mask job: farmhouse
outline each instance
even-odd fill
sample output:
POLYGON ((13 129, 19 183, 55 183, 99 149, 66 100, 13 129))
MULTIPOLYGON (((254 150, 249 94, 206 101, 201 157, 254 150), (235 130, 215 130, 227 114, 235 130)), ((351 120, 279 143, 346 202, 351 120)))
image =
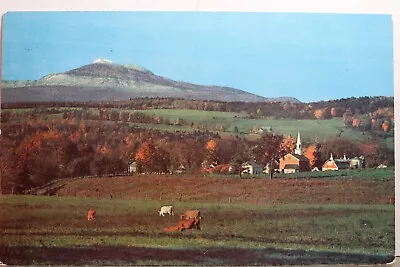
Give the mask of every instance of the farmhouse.
POLYGON ((185 166, 181 163, 180 164, 177 169, 176 171, 175 169, 175 173, 180 174, 185 173, 186 171, 186 170, 185 166))
POLYGON ((263 171, 263 173, 270 173, 279 171, 279 162, 277 160, 273 160, 266 164, 266 165, 263 171))
POLYGON ((256 163, 255 159, 250 161, 246 162, 241 165, 241 173, 244 174, 261 174, 263 171, 263 166, 260 164, 256 163))
POLYGON ((138 171, 138 165, 136 161, 133 162, 128 165, 128 173, 137 173, 138 171))
POLYGON ((281 172, 285 173, 289 173, 305 171, 309 171, 309 162, 308 158, 303 155, 302 154, 300 135, 300 133, 298 133, 295 151, 294 153, 290 153, 281 158, 279 162, 279 168, 281 172))
POLYGON ((350 159, 350 168, 353 169, 357 169, 362 168, 363 164, 364 158, 363 156, 358 156, 360 157, 355 157, 350 159))
POLYGON ((272 127, 270 126, 263 126, 259 128, 258 132, 259 134, 270 133, 272 132, 272 127))

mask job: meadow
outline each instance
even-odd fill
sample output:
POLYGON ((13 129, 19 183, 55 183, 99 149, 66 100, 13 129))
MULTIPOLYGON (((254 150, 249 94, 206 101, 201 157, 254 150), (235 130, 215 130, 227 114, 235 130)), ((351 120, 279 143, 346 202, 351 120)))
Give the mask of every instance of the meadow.
POLYGON ((172 120, 176 120, 180 118, 190 122, 194 122, 201 123, 205 125, 213 125, 222 124, 229 125, 225 131, 231 133, 235 133, 235 127, 237 127, 239 133, 249 134, 252 129, 258 129, 262 127, 271 127, 273 131, 285 136, 289 135, 296 136, 298 132, 301 132, 303 137, 307 140, 313 141, 317 135, 321 140, 325 137, 334 137, 342 131, 341 136, 348 137, 352 139, 357 139, 362 138, 362 133, 349 129, 343 128, 343 123, 341 118, 334 118, 327 120, 304 120, 282 119, 276 119, 272 118, 266 119, 250 119, 246 117, 247 113, 219 112, 209 111, 169 109, 153 109, 151 110, 137 110, 140 112, 153 116, 158 116, 172 120))
POLYGON ((62 184, 55 196, 22 195, 18 196, 0 195, 0 259, 9 264, 67 265, 84 265, 252 265, 317 264, 374 264, 390 262, 394 254, 394 204, 386 202, 388 198, 394 197, 394 177, 387 177, 387 171, 362 177, 360 172, 351 178, 340 176, 328 178, 295 179, 291 178, 267 179, 254 178, 240 179, 203 176, 142 176, 89 178, 73 179, 62 184), (175 225, 179 215, 187 209, 200 209, 202 214, 201 230, 168 233, 163 231, 164 227, 175 225), (162 217, 158 213, 160 206, 170 204, 175 205, 175 215, 162 217), (97 219, 89 222, 85 216, 89 208, 96 209, 97 219))
POLYGON ((191 230, 180 233, 164 233, 163 227, 174 225, 178 219, 176 215, 163 217, 158 216, 157 211, 162 202, 158 201, 139 201, 73 198, 60 198, 37 196, 13 197, 1 196, 2 215, 0 223, 3 235, 0 239, 0 254, 2 261, 11 264, 71 264, 78 265, 99 263, 106 264, 146 264, 150 262, 161 264, 208 264, 212 265, 229 264, 248 264, 255 265, 298 262, 311 263, 383 263, 392 259, 394 242, 394 214, 392 206, 382 205, 256 205, 179 202, 174 204, 180 212, 187 207, 200 208, 202 213, 201 231, 191 230), (98 211, 96 221, 87 221, 85 213, 89 207, 98 211), (119 249, 126 251, 126 257, 120 258, 113 254, 119 249), (245 255, 230 255, 228 251, 243 251, 245 255), (138 249, 148 252, 140 257, 134 252, 138 249), (85 250, 96 250, 100 253, 87 255, 85 250), (68 253, 68 257, 55 252, 68 253), (160 250, 165 252, 160 254, 154 253, 160 250))

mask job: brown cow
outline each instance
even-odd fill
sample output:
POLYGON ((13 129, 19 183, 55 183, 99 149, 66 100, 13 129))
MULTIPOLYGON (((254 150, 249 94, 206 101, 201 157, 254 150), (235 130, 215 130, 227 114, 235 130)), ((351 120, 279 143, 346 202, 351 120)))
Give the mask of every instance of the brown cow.
POLYGON ((198 210, 186 210, 185 213, 180 216, 181 221, 182 220, 185 220, 197 218, 201 218, 200 215, 200 211, 198 210))
POLYGON ((178 230, 183 231, 186 229, 191 229, 195 228, 196 229, 201 230, 200 227, 200 218, 193 218, 195 219, 191 219, 181 220, 179 221, 177 227, 178 225, 178 230))
POLYGON ((173 226, 164 228, 164 231, 172 232, 173 231, 183 231, 187 229, 192 229, 194 228, 200 230, 200 218, 194 218, 192 219, 188 219, 180 220, 176 226, 173 226))
POLYGON ((88 214, 87 213, 88 220, 92 220, 95 219, 95 210, 93 209, 89 209, 88 214))
POLYGON ((166 227, 165 226, 164 231, 170 232, 177 231, 179 230, 178 227, 179 226, 172 226, 170 227, 166 227))

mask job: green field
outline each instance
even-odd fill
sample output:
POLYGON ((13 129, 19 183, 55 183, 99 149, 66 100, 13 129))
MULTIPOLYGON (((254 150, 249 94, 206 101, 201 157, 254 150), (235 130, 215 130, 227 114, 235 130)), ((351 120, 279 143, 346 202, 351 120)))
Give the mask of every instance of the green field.
POLYGON ((202 230, 188 230, 183 232, 165 233, 162 228, 174 225, 178 219, 178 215, 172 216, 160 217, 157 212, 160 206, 166 204, 159 201, 33 196, 4 196, 0 197, 0 228, 2 234, 0 238, 0 257, 3 262, 10 264, 72 264, 76 265, 91 264, 139 264, 242 265, 258 265, 278 263, 285 264, 301 263, 305 264, 342 263, 382 263, 390 261, 394 252, 394 205, 342 205, 338 204, 326 205, 270 205, 182 202, 173 202, 178 214, 189 208, 199 208, 202 212, 202 230), (95 208, 98 218, 94 221, 87 221, 86 215, 88 208, 95 208), (125 251, 122 258, 118 251, 125 251))
POLYGON ((321 140, 326 137, 334 137, 342 130, 341 136, 348 137, 352 139, 361 139, 365 137, 360 132, 349 129, 343 127, 343 123, 341 118, 335 118, 327 120, 300 120, 278 119, 251 119, 245 118, 245 114, 225 112, 204 111, 192 110, 181 110, 159 109, 155 109, 153 110, 139 110, 139 111, 152 116, 158 116, 170 119, 171 120, 176 120, 180 118, 190 122, 202 123, 206 125, 228 124, 227 132, 234 133, 235 126, 238 128, 239 132, 247 134, 254 128, 267 127, 271 127, 273 131, 287 136, 289 134, 295 137, 299 131, 303 138, 313 140, 317 135, 321 140))
POLYGON ((188 121, 201 122, 207 122, 211 123, 214 121, 220 121, 218 122, 225 121, 230 122, 237 121, 245 116, 244 114, 229 112, 205 111, 197 110, 175 109, 152 109, 148 110, 136 110, 146 114, 152 116, 152 115, 159 116, 172 120, 176 120, 180 118, 188 121))

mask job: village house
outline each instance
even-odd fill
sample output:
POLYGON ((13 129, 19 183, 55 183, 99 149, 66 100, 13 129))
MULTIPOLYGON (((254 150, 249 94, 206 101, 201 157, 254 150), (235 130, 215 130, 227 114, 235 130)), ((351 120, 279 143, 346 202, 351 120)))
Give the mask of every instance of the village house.
POLYGON ((350 168, 353 169, 359 169, 363 167, 364 157, 362 156, 358 156, 360 157, 355 157, 350 159, 350 168))
POLYGON ((137 173, 138 171, 138 165, 136 161, 133 162, 128 165, 128 173, 137 173))
POLYGON ((310 170, 309 166, 309 162, 308 158, 303 155, 301 145, 300 134, 299 132, 297 138, 296 147, 294 153, 290 153, 281 158, 279 162, 279 166, 280 172, 287 173, 300 172, 304 171, 308 171, 310 170))
POLYGON ((262 174, 263 172, 263 167, 262 165, 257 163, 255 160, 251 160, 251 161, 246 162, 241 165, 241 173, 244 174, 262 174))
POLYGON ((270 133, 272 132, 272 127, 270 126, 263 126, 259 128, 258 132, 259 134, 270 133))
POLYGON ((180 164, 177 169, 176 171, 175 169, 175 173, 180 174, 185 173, 186 171, 186 170, 185 166, 181 163, 180 164))

